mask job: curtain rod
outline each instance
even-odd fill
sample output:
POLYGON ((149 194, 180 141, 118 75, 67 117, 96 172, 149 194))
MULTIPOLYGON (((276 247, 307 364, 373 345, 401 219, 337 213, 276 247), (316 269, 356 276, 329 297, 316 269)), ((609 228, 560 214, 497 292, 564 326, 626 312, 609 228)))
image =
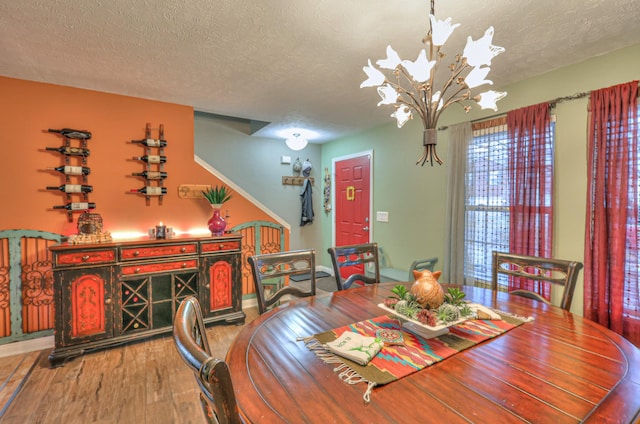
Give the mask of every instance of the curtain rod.
MULTIPOLYGON (((505 116, 506 112, 496 114, 485 117, 480 118, 470 121, 470 123, 473 123, 482 121, 489 120, 499 117, 505 116)), ((438 131, 442 131, 447 129, 450 127, 446 126, 442 126, 437 128, 438 131)))
MULTIPOLYGON (((548 101, 550 109, 553 109, 559 103, 566 101, 574 100, 583 98, 590 95, 592 93, 589 91, 585 92, 582 92, 567 96, 559 97, 548 101)), ((489 116, 472 120, 471 123, 473 123, 492 119, 506 115, 506 113, 500 113, 489 116)), ((437 130, 440 131, 448 129, 448 126, 437 127, 437 130)))
POLYGON ((548 102, 550 108, 555 108, 556 104, 561 102, 579 99, 589 96, 591 93, 591 91, 586 91, 588 92, 583 92, 574 94, 572 95, 561 97, 556 98, 548 102))

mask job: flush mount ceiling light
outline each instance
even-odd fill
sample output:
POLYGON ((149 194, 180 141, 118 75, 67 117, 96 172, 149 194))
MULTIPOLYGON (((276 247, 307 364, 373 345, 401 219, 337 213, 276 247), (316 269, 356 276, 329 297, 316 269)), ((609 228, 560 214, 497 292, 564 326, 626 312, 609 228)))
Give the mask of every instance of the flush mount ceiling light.
POLYGON ((393 105, 396 109, 390 116, 396 118, 398 127, 402 127, 416 112, 421 119, 424 127, 423 140, 424 151, 416 164, 424 165, 428 159, 433 167, 434 160, 439 164, 443 163, 436 153, 437 133, 437 122, 442 112, 449 106, 460 103, 466 113, 472 108, 467 103, 474 101, 483 109, 497 110, 496 102, 506 96, 507 92, 486 91, 473 96, 471 89, 494 82, 485 79, 489 72, 492 58, 506 50, 491 44, 494 32, 492 25, 486 30, 483 37, 475 41, 469 36, 462 54, 457 54, 454 59, 448 66, 449 74, 439 78, 445 82, 436 89, 435 75, 447 56, 441 49, 449 37, 460 24, 451 25, 451 16, 442 22, 434 17, 434 0, 431 0, 431 8, 429 16, 430 28, 422 42, 429 47, 420 51, 415 61, 401 60, 397 52, 387 45, 387 58, 376 61, 377 69, 369 58, 368 65, 363 68, 368 77, 359 87, 377 87, 378 93, 382 99, 377 105, 393 105))
POLYGON ((294 133, 289 137, 285 140, 287 146, 291 149, 295 151, 297 151, 303 149, 308 143, 308 141, 298 133, 294 133))

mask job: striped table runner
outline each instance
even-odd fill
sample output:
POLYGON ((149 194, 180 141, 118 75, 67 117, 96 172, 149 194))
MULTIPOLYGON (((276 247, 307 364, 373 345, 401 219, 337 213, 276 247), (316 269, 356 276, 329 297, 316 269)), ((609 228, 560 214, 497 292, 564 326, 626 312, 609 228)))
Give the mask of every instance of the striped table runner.
POLYGON ((430 339, 425 339, 404 329, 395 317, 385 315, 330 330, 304 339, 306 346, 325 362, 338 365, 334 369, 342 380, 350 384, 366 382, 368 386, 364 396, 365 402, 369 402, 372 389, 376 386, 390 383, 427 367, 486 340, 496 337, 530 320, 501 313, 497 310, 502 320, 468 320, 450 327, 449 333, 430 339), (334 340, 347 330, 374 338, 378 329, 397 330, 403 332, 404 342, 399 345, 385 345, 382 349, 366 366, 362 366, 345 358, 337 356, 328 351, 324 344, 334 340))

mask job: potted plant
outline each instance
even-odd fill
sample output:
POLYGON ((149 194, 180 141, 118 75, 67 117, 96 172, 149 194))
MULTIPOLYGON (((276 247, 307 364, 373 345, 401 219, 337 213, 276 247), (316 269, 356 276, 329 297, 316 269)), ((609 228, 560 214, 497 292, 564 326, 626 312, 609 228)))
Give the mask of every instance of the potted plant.
POLYGON ((220 213, 221 205, 232 198, 232 191, 227 186, 223 185, 220 186, 216 185, 205 191, 201 191, 203 195, 211 205, 213 209, 213 215, 208 222, 208 227, 213 236, 222 236, 226 227, 226 222, 220 213))
POLYGON ((210 204, 214 207, 220 208, 222 204, 226 202, 232 198, 232 192, 229 188, 224 185, 218 186, 211 186, 210 190, 202 191, 203 196, 208 200, 210 204))

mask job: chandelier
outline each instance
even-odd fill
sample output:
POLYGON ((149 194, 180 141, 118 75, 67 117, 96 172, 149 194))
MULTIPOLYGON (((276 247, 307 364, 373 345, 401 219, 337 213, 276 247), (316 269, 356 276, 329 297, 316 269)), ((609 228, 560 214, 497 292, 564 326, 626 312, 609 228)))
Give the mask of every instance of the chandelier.
POLYGON ((386 50, 387 57, 376 61, 377 68, 368 59, 368 66, 362 67, 368 78, 359 87, 377 87, 377 91, 382 99, 377 105, 392 105, 396 108, 390 116, 396 118, 399 129, 417 113, 423 124, 423 153, 416 163, 423 165, 428 161, 433 165, 434 159, 439 165, 443 163, 436 153, 437 135, 437 121, 444 110, 454 104, 460 104, 468 114, 470 109, 469 102, 475 102, 483 109, 497 110, 496 102, 506 96, 506 92, 487 91, 474 95, 470 90, 486 84, 492 85, 493 81, 485 79, 490 71, 491 60, 506 49, 491 44, 495 29, 491 25, 485 32, 483 37, 475 41, 469 35, 462 54, 457 54, 452 62, 448 64, 449 75, 441 76, 440 86, 435 80, 437 72, 447 55, 441 49, 453 32, 460 24, 451 25, 452 17, 442 21, 434 17, 434 4, 435 0, 431 0, 430 21, 430 29, 422 41, 428 48, 421 50, 415 61, 401 60, 397 52, 389 45, 386 50))

